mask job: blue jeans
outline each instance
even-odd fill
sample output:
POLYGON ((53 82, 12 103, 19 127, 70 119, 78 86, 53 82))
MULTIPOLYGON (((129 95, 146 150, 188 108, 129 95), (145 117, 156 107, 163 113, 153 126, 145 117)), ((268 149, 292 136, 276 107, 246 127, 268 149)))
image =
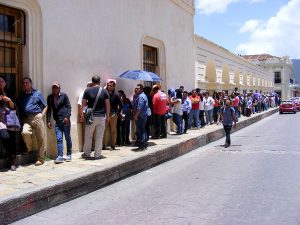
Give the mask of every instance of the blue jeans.
POLYGON ((177 127, 177 134, 182 134, 183 132, 183 126, 182 115, 176 114, 178 113, 173 113, 173 119, 177 127))
POLYGON ((213 109, 209 110, 205 110, 206 121, 206 125, 207 124, 211 123, 212 125, 213 121, 213 109))
POLYGON ((239 113, 238 108, 239 107, 234 107, 235 114, 236 118, 236 122, 238 122, 239 113))
POLYGON ((188 125, 189 123, 188 128, 190 129, 192 125, 194 119, 194 123, 198 129, 199 128, 200 128, 199 114, 199 110, 194 110, 192 109, 189 114, 189 120, 188 125))
POLYGON ((64 122, 56 122, 55 126, 55 130, 57 142, 58 157, 59 156, 63 157, 63 134, 65 134, 65 138, 67 146, 67 155, 71 155, 72 153, 72 143, 70 134, 71 126, 72 125, 66 125, 62 123, 64 122))
POLYGON ((139 147, 145 147, 147 146, 146 141, 147 143, 147 139, 146 126, 145 128, 146 124, 147 118, 138 118, 136 121, 136 128, 138 135, 140 139, 139 147))

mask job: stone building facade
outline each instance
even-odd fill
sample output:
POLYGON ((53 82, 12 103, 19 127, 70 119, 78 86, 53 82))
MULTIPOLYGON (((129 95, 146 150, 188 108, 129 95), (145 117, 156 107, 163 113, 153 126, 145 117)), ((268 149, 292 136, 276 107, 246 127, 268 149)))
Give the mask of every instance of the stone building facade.
POLYGON ((243 58, 269 71, 273 74, 274 86, 274 91, 278 94, 284 99, 288 99, 296 95, 296 81, 295 83, 293 64, 289 57, 288 56, 280 57, 274 56, 267 54, 262 54, 260 55, 244 55, 243 58))
POLYGON ((196 77, 195 86, 211 92, 216 91, 225 91, 229 93, 233 92, 236 86, 242 93, 257 92, 266 94, 272 92, 274 88, 273 76, 271 72, 246 60, 242 57, 234 54, 222 47, 202 37, 195 35, 195 71, 196 77))

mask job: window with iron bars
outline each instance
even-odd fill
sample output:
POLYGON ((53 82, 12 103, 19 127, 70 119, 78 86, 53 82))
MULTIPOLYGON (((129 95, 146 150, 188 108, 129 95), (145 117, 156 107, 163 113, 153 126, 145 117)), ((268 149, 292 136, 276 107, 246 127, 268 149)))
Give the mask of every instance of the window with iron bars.
MULTIPOLYGON (((22 82, 23 48, 25 44, 25 14, 23 11, 2 5, 0 3, 0 76, 4 77, 6 81, 6 87, 9 91, 11 93, 17 96, 22 87, 22 82)), ((0 159, 5 158, 6 154, 5 150, 0 143, 0 159)), ((20 143, 21 137, 18 131, 15 136, 16 140, 16 143, 20 143)), ((17 154, 19 154, 22 148, 22 144, 17 144, 16 147, 17 154)))
MULTIPOLYGON (((143 70, 151 72, 158 74, 157 72, 158 62, 158 50, 157 48, 146 45, 143 45, 143 70)), ((149 87, 153 86, 156 82, 146 81, 145 80, 144 86, 149 86, 149 87)))

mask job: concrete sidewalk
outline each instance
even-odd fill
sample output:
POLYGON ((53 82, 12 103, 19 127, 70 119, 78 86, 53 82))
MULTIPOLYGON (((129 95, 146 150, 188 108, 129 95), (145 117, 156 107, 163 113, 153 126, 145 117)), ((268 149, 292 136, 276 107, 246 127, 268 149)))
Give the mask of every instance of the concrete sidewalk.
MULTIPOLYGON (((44 165, 37 167, 33 165, 21 166, 15 172, 11 171, 6 171, 0 172, 0 224, 7 224, 38 212, 91 192, 111 183, 174 158, 182 155, 192 150, 224 137, 223 127, 220 125, 211 125, 199 130, 188 130, 188 134, 180 135, 168 135, 168 139, 150 140, 148 150, 140 152, 131 151, 136 147, 130 146, 124 146, 115 151, 103 150, 102 155, 106 158, 99 160, 87 160, 81 159, 81 153, 73 154, 73 161, 60 164, 54 164, 53 160, 46 161, 44 165)), ((265 112, 253 115, 250 118, 242 117, 237 125, 237 129, 233 129, 233 132, 241 129, 279 111, 276 107, 265 112)))

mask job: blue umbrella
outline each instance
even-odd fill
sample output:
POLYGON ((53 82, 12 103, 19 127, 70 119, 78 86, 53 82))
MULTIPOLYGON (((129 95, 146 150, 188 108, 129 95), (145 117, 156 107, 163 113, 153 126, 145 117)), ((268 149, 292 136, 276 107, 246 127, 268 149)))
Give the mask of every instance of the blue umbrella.
POLYGON ((156 74, 155 73, 141 70, 128 70, 120 75, 119 77, 129 79, 135 80, 152 81, 162 81, 160 77, 156 74))

